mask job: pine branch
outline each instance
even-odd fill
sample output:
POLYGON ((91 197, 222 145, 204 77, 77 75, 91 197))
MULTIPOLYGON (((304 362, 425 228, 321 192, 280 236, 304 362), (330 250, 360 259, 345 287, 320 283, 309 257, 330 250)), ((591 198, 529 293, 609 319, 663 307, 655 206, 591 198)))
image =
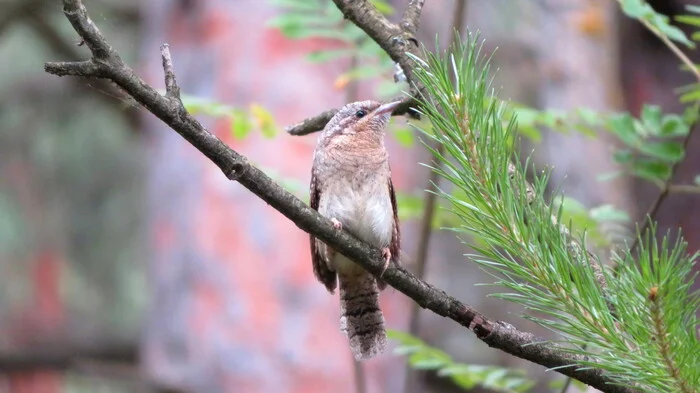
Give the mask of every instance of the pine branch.
MULTIPOLYGON (((92 53, 92 59, 82 62, 45 63, 45 70, 49 73, 61 76, 67 75, 109 79, 183 137, 219 167, 227 178, 238 182, 295 223, 301 229, 313 235, 354 261, 373 274, 381 274, 384 262, 380 250, 362 242, 345 231, 335 231, 332 223, 275 183, 259 169, 249 164, 247 159, 210 133, 185 109, 180 100, 167 45, 161 48, 168 92, 164 97, 141 79, 123 61, 102 35, 89 17, 86 9, 80 0, 63 0, 65 15, 92 53)), ((615 380, 598 368, 577 369, 574 365, 590 359, 565 352, 553 344, 547 344, 530 333, 520 331, 504 322, 490 320, 474 308, 461 302, 399 267, 391 266, 383 273, 383 280, 421 305, 437 314, 451 319, 475 333, 477 337, 490 346, 573 377, 606 393, 629 393, 633 390, 612 384, 615 380)), ((338 5, 347 7, 344 13, 356 23, 361 23, 369 15, 375 18, 377 14, 357 6, 368 3, 335 0, 338 5)), ((392 26, 379 25, 365 28, 373 37, 392 41, 392 26), (381 30, 382 26, 391 29, 390 33, 381 30)))
POLYGON ((650 312, 653 322, 653 326, 655 342, 666 366, 668 371, 677 387, 679 392, 684 393, 694 393, 686 381, 681 377, 679 369, 674 359, 669 340, 669 333, 664 318, 662 308, 662 299, 658 292, 658 287, 652 287, 649 294, 650 308, 650 312))

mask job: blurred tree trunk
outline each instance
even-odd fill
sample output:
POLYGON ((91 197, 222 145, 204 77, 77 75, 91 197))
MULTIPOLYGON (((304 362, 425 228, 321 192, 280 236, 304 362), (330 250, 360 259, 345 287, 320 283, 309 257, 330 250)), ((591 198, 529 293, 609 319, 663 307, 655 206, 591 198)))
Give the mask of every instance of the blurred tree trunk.
MULTIPOLYGON (((539 106, 545 109, 571 111, 578 108, 587 108, 603 112, 621 109, 622 101, 618 69, 619 52, 616 23, 617 4, 613 2, 603 2, 587 0, 541 1, 540 12, 541 35, 539 41, 540 81, 539 106)), ((629 181, 621 178, 606 182, 599 181, 596 176, 615 171, 615 164, 609 147, 613 139, 608 133, 601 131, 598 138, 590 138, 572 129, 570 134, 546 133, 539 160, 554 168, 551 186, 563 185, 563 192, 568 196, 574 197, 589 208, 605 203, 610 203, 621 209, 635 209, 629 194, 629 181)))
MULTIPOLYGON (((115 336, 128 337, 135 343, 135 321, 139 315, 139 295, 130 293, 138 279, 140 231, 133 217, 138 217, 141 198, 138 143, 127 130, 135 125, 132 114, 105 84, 70 78, 56 78, 43 72, 41 63, 51 60, 80 60, 83 56, 81 49, 69 42, 76 35, 62 13, 59 2, 31 1, 4 1, 0 24, 0 58, 4 59, 0 73, 0 240, 0 392, 59 392, 72 385, 60 372, 72 367, 88 346, 95 353, 112 344, 109 340, 115 336)), ((121 41, 129 41, 137 21, 114 10, 128 11, 134 4, 121 0, 114 2, 108 0, 95 5, 91 12, 112 17, 99 27, 110 37, 119 24, 121 41)), ((120 52, 127 62, 132 60, 132 52, 126 47, 120 52)))

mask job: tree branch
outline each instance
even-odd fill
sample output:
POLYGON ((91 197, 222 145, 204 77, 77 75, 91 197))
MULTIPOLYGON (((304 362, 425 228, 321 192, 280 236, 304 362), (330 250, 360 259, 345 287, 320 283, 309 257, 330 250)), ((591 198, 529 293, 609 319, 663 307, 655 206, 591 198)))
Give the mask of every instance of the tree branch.
MULTIPOLYGON (((316 116, 306 119, 301 122, 285 127, 285 131, 291 135, 298 136, 306 135, 314 132, 321 131, 330 120, 338 111, 338 109, 330 109, 316 116)), ((407 97, 402 99, 402 103, 392 112, 393 117, 412 113, 411 108, 416 108, 417 102, 413 98, 407 97)))
POLYGON ((95 345, 83 345, 68 347, 54 348, 47 346, 14 352, 0 351, 0 373, 17 372, 40 369, 65 370, 77 367, 92 362, 127 364, 135 364, 138 359, 138 351, 134 342, 112 342, 95 345))
MULTIPOLYGON (((72 75, 110 79, 138 102, 178 133, 219 167, 228 178, 238 182, 295 223, 302 230, 311 234, 351 259, 373 274, 379 275, 384 267, 384 260, 379 250, 362 242, 345 231, 337 231, 330 221, 275 183, 259 169, 249 164, 246 158, 230 148, 208 131, 186 111, 179 99, 163 96, 137 76, 131 68, 124 64, 116 52, 108 43, 90 19, 84 6, 80 0, 63 0, 65 15, 92 52, 93 60, 76 63, 46 63, 45 71, 59 76, 72 75)), ((566 353, 553 344, 547 344, 536 338, 533 334, 519 331, 509 324, 491 321, 474 308, 457 300, 439 289, 417 278, 403 268, 392 265, 384 272, 382 279, 390 285, 411 298, 422 307, 429 309, 437 314, 451 319, 474 332, 476 336, 489 345, 511 354, 551 368, 556 367, 558 372, 575 378, 606 393, 632 393, 629 389, 615 385, 609 375, 598 369, 577 370, 574 365, 582 358, 566 353)), ((377 17, 378 12, 374 8, 360 9, 358 5, 368 5, 366 1, 354 2, 335 0, 337 4, 347 7, 345 15, 358 22, 377 17)), ((169 59, 169 48, 164 45, 161 49, 166 75, 166 85, 170 85, 170 92, 175 92, 176 80, 167 76, 172 63, 169 59)), ((379 28, 387 28, 396 33, 393 26, 382 23, 364 30, 370 31, 378 37, 391 39, 392 35, 381 32, 379 28)))
MULTIPOLYGON (((406 9, 402 18, 400 25, 403 30, 412 34, 416 33, 419 25, 421 13, 425 2, 425 0, 410 0, 409 4, 406 9)), ((457 7, 460 7, 459 2, 464 0, 457 0, 457 7)))

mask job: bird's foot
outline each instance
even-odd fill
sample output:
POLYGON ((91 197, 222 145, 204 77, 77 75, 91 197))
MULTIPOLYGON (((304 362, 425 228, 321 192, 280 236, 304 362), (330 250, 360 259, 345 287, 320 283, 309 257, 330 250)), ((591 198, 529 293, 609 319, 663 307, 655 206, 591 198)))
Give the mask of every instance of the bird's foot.
POLYGON ((382 256, 385 260, 385 264, 384 265, 381 274, 380 272, 379 278, 381 278, 389 266, 389 265, 391 261, 391 255, 390 248, 387 247, 382 249, 382 256))
POLYGON ((336 230, 342 230, 342 223, 335 218, 332 218, 330 219, 333 225, 336 230))

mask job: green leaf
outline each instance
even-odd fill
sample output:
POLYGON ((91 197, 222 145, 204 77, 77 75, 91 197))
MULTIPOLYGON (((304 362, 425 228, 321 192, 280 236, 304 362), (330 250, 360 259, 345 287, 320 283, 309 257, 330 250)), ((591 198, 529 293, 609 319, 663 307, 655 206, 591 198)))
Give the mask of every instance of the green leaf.
POLYGON ((700 14, 700 6, 694 5, 686 5, 686 10, 692 13, 700 14))
POLYGON ((232 134, 235 139, 240 140, 244 139, 249 133, 253 127, 252 123, 248 117, 247 113, 241 110, 235 110, 232 115, 230 125, 232 134))
POLYGON ((671 169, 669 164, 659 160, 653 159, 640 159, 632 164, 632 171, 635 175, 655 182, 667 180, 669 178, 671 169))
POLYGON ((689 133, 690 129, 689 125, 685 123, 679 115, 666 115, 663 119, 660 135, 666 137, 674 137, 685 136, 689 133))
POLYGON ((464 389, 468 391, 472 390, 476 386, 478 381, 475 375, 471 374, 458 374, 451 377, 451 379, 455 384, 464 389))
POLYGON ((437 374, 439 376, 448 376, 470 374, 474 374, 473 366, 465 364, 455 363, 455 364, 445 367, 439 370, 437 374))
POLYGON ((685 104, 700 101, 700 88, 699 88, 695 90, 691 90, 685 93, 680 96, 680 102, 685 104))
POLYGON ((277 133, 277 128, 275 124, 273 116, 264 108, 258 104, 254 103, 250 105, 250 113, 255 121, 263 136, 267 138, 273 138, 277 133))
POLYGON ((694 48, 694 43, 687 38, 683 31, 669 23, 669 19, 667 16, 657 13, 649 4, 642 0, 621 0, 621 4, 623 12, 632 18, 646 21, 659 31, 670 39, 682 43, 690 48, 694 48))
POLYGON ((601 119, 605 116, 592 110, 587 108, 577 108, 576 112, 580 119, 585 123, 590 126, 595 127, 602 125, 601 119))
POLYGON ((680 23, 691 25, 696 27, 700 27, 700 16, 686 15, 679 15, 675 17, 675 20, 680 23))
POLYGON ((660 131, 662 119, 662 115, 661 108, 656 105, 649 105, 645 104, 642 110, 641 119, 643 123, 652 134, 658 134, 660 131))
POLYGON ((616 209, 613 205, 606 204, 597 207, 590 210, 590 214, 593 219, 599 222, 607 221, 608 222, 612 221, 615 222, 629 222, 630 218, 628 214, 624 211, 616 209))
POLYGON ((684 157, 683 145, 680 143, 672 141, 666 141, 662 142, 647 142, 642 144, 639 148, 641 151, 653 157, 659 158, 665 161, 673 163, 680 161, 684 157))
POLYGON ((634 156, 632 150, 628 149, 619 149, 614 151, 613 156, 614 159, 616 163, 621 164, 627 164, 631 162, 633 160, 634 156))
POLYGON ((483 385, 487 387, 492 386, 496 386, 499 381, 503 380, 506 375, 507 375, 508 371, 507 369, 499 368, 493 368, 487 372, 483 385))
POLYGON ((672 40, 676 41, 685 45, 690 48, 695 48, 695 44, 690 40, 687 37, 683 31, 677 27, 669 24, 667 23, 659 23, 656 27, 665 35, 672 40))
POLYGON ((623 0, 621 3, 623 12, 630 17, 635 19, 639 19, 643 18, 648 15, 651 8, 649 5, 639 0, 623 0))
POLYGON ((396 347, 392 352, 396 355, 407 355, 415 353, 420 351, 424 349, 424 345, 420 344, 422 345, 400 345, 396 347))
POLYGON ((420 352, 415 353, 409 357, 409 362, 413 368, 420 369, 437 369, 451 363, 451 358, 445 352, 432 348, 426 347, 426 349, 420 352))
POLYGON ((542 139, 542 133, 536 128, 532 126, 528 125, 523 125, 518 127, 518 132, 522 135, 526 137, 534 142, 540 142, 542 139))
POLYGON ((607 126, 622 142, 632 147, 636 147, 640 144, 641 140, 636 131, 634 118, 628 113, 624 113, 613 116, 608 122, 607 126))
POLYGON ((391 329, 387 329, 386 333, 388 338, 397 342, 404 345, 414 345, 425 346, 423 341, 408 333, 397 330, 391 329))
POLYGON ((322 26, 331 27, 332 25, 327 18, 323 18, 322 15, 314 13, 298 13, 289 12, 280 15, 269 20, 266 24, 269 27, 273 27, 281 29, 290 28, 318 27, 322 26))
POLYGON ((393 7, 389 3, 384 0, 370 0, 372 4, 376 7, 379 12, 385 15, 393 15, 395 11, 393 7))

